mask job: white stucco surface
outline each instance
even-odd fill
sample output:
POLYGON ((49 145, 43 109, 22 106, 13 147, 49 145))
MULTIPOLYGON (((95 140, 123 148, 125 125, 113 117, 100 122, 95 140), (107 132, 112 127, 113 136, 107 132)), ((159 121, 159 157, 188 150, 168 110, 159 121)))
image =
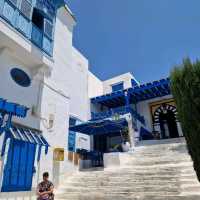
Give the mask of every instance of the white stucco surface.
MULTIPOLYGON (((38 62, 34 61, 33 56, 37 61, 38 59, 33 52, 27 50, 28 46, 27 41, 20 34, 12 29, 10 34, 17 34, 17 37, 11 35, 10 38, 18 40, 18 46, 11 46, 17 51, 21 48, 22 52, 29 55, 27 57, 16 55, 6 48, 1 49, 0 54, 0 70, 1 82, 0 86, 1 96, 9 101, 19 103, 30 108, 28 115, 25 119, 14 118, 14 121, 26 126, 37 129, 42 131, 50 146, 46 156, 43 149, 40 163, 35 162, 36 172, 33 177, 33 190, 41 180, 43 171, 48 171, 50 175, 50 179, 53 180, 55 185, 60 183, 64 174, 76 171, 77 167, 67 159, 68 149, 68 138, 69 116, 74 116, 82 121, 87 121, 90 115, 89 110, 88 87, 88 61, 79 51, 74 48, 72 44, 73 28, 75 24, 74 18, 71 15, 65 8, 60 8, 57 13, 55 29, 54 45, 53 58, 47 62, 42 61, 38 62), (10 71, 14 66, 24 70, 30 77, 32 82, 30 87, 22 87, 16 84, 11 78, 10 71), (53 161, 53 150, 56 148, 63 148, 65 153, 65 157, 64 161, 58 162, 53 161), (51 124, 48 120, 52 120, 51 124)), ((90 137, 79 133, 76 139, 77 146, 81 146, 90 149, 90 137)), ((28 192, 19 192, 14 195, 19 200, 34 197, 35 193, 28 192)), ((13 196, 9 193, 0 194, 0 199, 9 199, 13 196)), ((10 49, 11 42, 7 44, 10 49)), ((0 31, 0 41, 2 35, 0 31)))
POLYGON ((131 80, 132 78, 133 80, 133 75, 130 73, 127 73, 120 75, 112 78, 105 81, 103 81, 103 86, 104 94, 107 94, 112 92, 112 85, 122 82, 124 83, 124 89, 126 89, 132 87, 131 80))
POLYGON ((103 95, 104 91, 103 93, 103 82, 98 78, 91 72, 89 72, 88 75, 88 94, 89 98, 93 98, 94 97, 103 95))

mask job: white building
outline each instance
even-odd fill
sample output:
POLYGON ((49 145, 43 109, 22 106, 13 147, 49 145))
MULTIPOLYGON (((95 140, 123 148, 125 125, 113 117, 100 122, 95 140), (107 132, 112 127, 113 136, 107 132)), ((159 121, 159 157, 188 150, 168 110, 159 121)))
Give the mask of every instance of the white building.
MULTIPOLYGON (((14 102, 18 104, 26 106, 29 110, 26 118, 22 118, 12 117, 13 124, 17 124, 17 127, 34 131, 42 134, 50 146, 47 155, 42 150, 40 161, 37 162, 37 153, 40 145, 35 145, 36 147, 32 153, 34 157, 31 161, 32 168, 24 179, 19 177, 27 168, 21 160, 19 163, 9 163, 10 160, 14 160, 26 155, 31 155, 28 149, 23 156, 20 152, 19 155, 12 154, 12 158, 8 155, 11 148, 10 138, 7 142, 7 147, 5 155, 1 159, 1 187, 3 192, 0 195, 0 199, 11 194, 7 192, 16 192, 16 198, 22 195, 19 191, 27 191, 34 190, 41 179, 43 171, 48 171, 56 185, 61 181, 62 175, 67 172, 70 174, 76 167, 77 158, 72 154, 68 156, 68 136, 69 118, 76 119, 76 121, 87 121, 89 117, 88 82, 88 60, 77 50, 72 46, 73 29, 76 24, 75 18, 64 2, 41 0, 32 1, 26 0, 0 0, 0 75, 1 79, 0 90, 1 92, 0 97, 10 102, 14 102), (60 162, 53 161, 53 151, 59 150, 64 153, 64 161, 60 162)), ((80 134, 76 138, 76 146, 83 146, 90 149, 90 141, 88 136, 80 134)), ((3 140, 5 133, 1 137, 1 147, 3 140)), ((25 142, 21 142, 20 151, 25 142)), ((28 194, 24 193, 25 197, 28 194)))
MULTIPOLYGON (((158 130, 165 137, 170 137, 172 132, 169 127, 173 126, 163 114, 169 110, 173 110, 172 114, 176 114, 174 101, 167 88, 163 88, 162 84, 157 86, 162 87, 160 96, 155 93, 149 94, 144 94, 138 81, 129 73, 104 81, 100 80, 88 70, 88 60, 72 45, 73 31, 76 21, 72 13, 62 0, 0 0, 0 98, 15 103, 15 112, 18 104, 25 106, 29 109, 26 117, 22 118, 12 116, 12 126, 1 129, 0 144, 0 150, 2 154, 0 161, 0 184, 1 190, 0 199, 23 199, 35 195, 35 188, 41 179, 43 171, 48 171, 55 185, 59 184, 62 180, 63 175, 69 174, 78 169, 79 155, 76 150, 86 150, 90 152, 96 150, 95 145, 99 146, 98 142, 102 138, 96 138, 91 134, 69 132, 69 126, 78 125, 91 119, 113 119, 113 117, 122 118, 129 113, 133 119, 132 130, 137 129, 143 134, 158 130), (46 147, 49 143, 48 152, 44 152, 45 147, 40 151, 41 145, 46 147), (43 138, 47 143, 41 143, 37 137, 43 138), (127 110, 127 106, 131 106, 131 111, 127 110), (137 102, 133 100, 141 97, 137 102)), ((119 135, 109 137, 109 144, 119 143, 119 135)), ((11 116, 11 112, 5 108, 6 103, 0 110, 0 114, 5 112, 11 116)), ((133 132, 130 137, 136 137, 133 132)), ((0 115, 0 125, 4 126, 1 121, 0 115)), ((178 130, 180 137, 182 132, 178 130)), ((177 128, 180 129, 179 122, 177 128)), ((112 120, 114 124, 116 120, 112 120)))

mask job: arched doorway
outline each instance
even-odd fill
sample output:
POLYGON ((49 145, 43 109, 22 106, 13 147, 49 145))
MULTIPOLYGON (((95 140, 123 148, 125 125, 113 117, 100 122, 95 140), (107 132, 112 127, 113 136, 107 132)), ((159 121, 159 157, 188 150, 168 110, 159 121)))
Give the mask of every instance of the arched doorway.
POLYGON ((155 110, 153 118, 154 120, 154 128, 156 125, 158 129, 159 128, 161 136, 161 138, 175 138, 179 137, 179 133, 177 125, 177 111, 176 107, 168 104, 163 104, 155 110))

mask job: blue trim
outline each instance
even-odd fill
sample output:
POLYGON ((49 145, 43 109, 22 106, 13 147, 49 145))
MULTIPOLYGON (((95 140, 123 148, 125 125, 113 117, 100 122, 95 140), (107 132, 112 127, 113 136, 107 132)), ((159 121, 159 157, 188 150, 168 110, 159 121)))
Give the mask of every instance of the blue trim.
POLYGON ((39 162, 41 157, 41 155, 42 145, 39 145, 38 149, 37 162, 39 162))
POLYGON ((6 113, 19 117, 25 118, 27 114, 28 108, 24 106, 14 103, 8 102, 4 99, 1 99, 0 97, 0 112, 5 113, 6 113))
MULTIPOLYGON (((44 146, 45 148, 45 154, 49 153, 48 152, 48 149, 49 145, 45 138, 41 135, 42 134, 28 129, 19 128, 12 126, 5 132, 4 140, 2 148, 2 155, 0 156, 4 156, 6 144, 7 139, 10 138, 14 140, 28 143, 36 145, 40 146, 39 147, 39 154, 41 153, 41 147, 44 146)), ((40 154, 39 156, 38 154, 38 159, 40 159, 40 154)))
POLYGON ((131 114, 135 119, 139 121, 143 124, 145 125, 145 120, 143 116, 142 116, 135 110, 128 105, 129 106, 125 106, 109 109, 108 111, 96 113, 92 112, 91 115, 92 117, 91 121, 103 119, 108 118, 110 118, 116 114, 121 115, 128 114, 126 113, 131 113, 131 114))
POLYGON ((85 123, 83 123, 79 125, 73 126, 68 129, 71 131, 80 132, 89 135, 100 135, 104 134, 115 133, 121 131, 126 127, 128 126, 126 119, 122 119, 118 120, 105 120, 89 121, 85 123))
MULTIPOLYGON (((54 36, 53 35, 51 39, 47 38, 43 30, 40 30, 36 32, 34 32, 34 25, 30 19, 22 13, 20 9, 7 0, 0 0, 0 17, 3 19, 15 29, 39 48, 45 53, 52 58, 53 54, 53 40, 54 36), (37 42, 34 40, 36 40, 41 37, 41 42, 37 42)), ((56 10, 55 12, 55 16, 51 18, 53 24, 53 28, 55 26, 55 22, 56 10)), ((45 14, 49 16, 49 12, 45 14)), ((48 1, 46 0, 41 0, 46 2, 48 1)), ((33 6, 32 4, 32 10, 33 8, 34 4, 33 6)))
POLYGON ((34 171, 35 173, 34 162, 35 158, 36 146, 35 144, 28 143, 12 139, 9 146, 9 149, 7 158, 7 162, 5 164, 3 176, 3 180, 2 187, 1 191, 4 192, 25 191, 30 191, 32 186, 32 180, 34 171))
MULTIPOLYGON (((68 136, 68 151, 72 152, 76 152, 76 132, 72 131, 69 130, 68 133, 67 138, 68 136)), ((83 122, 79 119, 75 117, 71 116, 70 115, 69 122, 69 127, 77 125, 82 123, 83 122)))
MULTIPOLYGON (((128 92, 130 103, 131 104, 142 101, 151 99, 153 98, 165 96, 171 94, 170 87, 170 82, 169 78, 165 78, 167 79, 162 79, 158 81, 153 81, 155 82, 145 84, 138 86, 132 87, 126 90, 128 92)), ((126 105, 127 101, 126 103, 125 91, 118 91, 109 94, 97 97, 91 99, 91 103, 96 104, 100 104, 108 107, 109 108, 117 107, 126 105)))
POLYGON ((3 157, 5 154, 6 147, 7 139, 10 138, 9 134, 7 134, 5 133, 3 142, 2 147, 1 153, 1 157, 3 157))

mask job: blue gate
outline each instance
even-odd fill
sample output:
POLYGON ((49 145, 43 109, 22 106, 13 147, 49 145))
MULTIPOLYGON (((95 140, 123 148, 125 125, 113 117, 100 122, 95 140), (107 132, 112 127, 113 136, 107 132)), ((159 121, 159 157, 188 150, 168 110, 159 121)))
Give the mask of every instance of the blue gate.
POLYGON ((3 178, 2 188, 1 191, 3 192, 24 191, 30 191, 32 186, 32 179, 34 171, 35 171, 34 166, 35 154, 36 150, 36 146, 37 145, 26 142, 11 139, 8 152, 7 159, 4 169, 3 178))

